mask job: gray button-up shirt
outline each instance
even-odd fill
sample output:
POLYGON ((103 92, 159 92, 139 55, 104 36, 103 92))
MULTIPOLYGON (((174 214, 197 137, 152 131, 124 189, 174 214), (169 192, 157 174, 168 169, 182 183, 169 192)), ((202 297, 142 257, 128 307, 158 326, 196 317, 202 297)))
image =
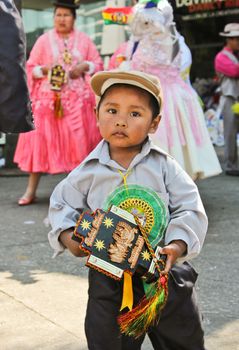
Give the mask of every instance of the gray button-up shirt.
POLYGON ((110 158, 108 143, 102 140, 89 156, 62 181, 57 185, 50 199, 49 217, 52 228, 48 235, 50 244, 54 250, 56 255, 64 251, 64 248, 58 240, 60 233, 65 230, 74 227, 82 210, 94 211, 98 208, 102 208, 106 198, 113 191, 123 183, 119 170, 124 174, 128 171, 127 184, 135 184, 149 188, 156 192, 164 201, 168 208, 169 221, 165 236, 165 244, 178 239, 185 241, 187 245, 187 254, 182 260, 187 260, 195 256, 200 252, 207 230, 207 217, 196 185, 180 166, 173 158, 153 144, 150 138, 143 146, 141 152, 135 156, 127 170, 110 158))

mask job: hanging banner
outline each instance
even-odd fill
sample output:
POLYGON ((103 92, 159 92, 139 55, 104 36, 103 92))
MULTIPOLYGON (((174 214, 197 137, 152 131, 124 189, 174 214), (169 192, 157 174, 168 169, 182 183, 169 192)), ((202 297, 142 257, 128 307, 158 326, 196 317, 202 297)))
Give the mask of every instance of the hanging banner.
POLYGON ((170 0, 172 5, 175 13, 181 15, 182 20, 190 20, 195 19, 212 17, 216 17, 239 13, 239 0, 170 0))

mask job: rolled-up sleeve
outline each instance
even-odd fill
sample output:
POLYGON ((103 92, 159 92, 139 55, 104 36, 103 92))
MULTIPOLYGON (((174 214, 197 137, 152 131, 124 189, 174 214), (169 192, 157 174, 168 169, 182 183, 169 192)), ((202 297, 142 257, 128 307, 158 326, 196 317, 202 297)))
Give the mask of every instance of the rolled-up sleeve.
POLYGON ((49 242, 54 251, 54 256, 56 256, 64 251, 64 247, 59 241, 59 236, 61 232, 67 229, 75 227, 77 221, 82 210, 86 207, 84 197, 85 199, 85 195, 78 189, 73 186, 68 178, 66 178, 56 186, 50 198, 49 216, 49 220, 52 228, 48 235, 49 242))
POLYGON ((165 238, 165 244, 169 243, 173 240, 183 240, 187 245, 187 254, 179 260, 189 260, 199 254, 201 249, 207 232, 208 222, 206 214, 196 185, 184 171, 180 171, 170 182, 167 187, 169 193, 170 203, 169 201, 170 219, 165 238))

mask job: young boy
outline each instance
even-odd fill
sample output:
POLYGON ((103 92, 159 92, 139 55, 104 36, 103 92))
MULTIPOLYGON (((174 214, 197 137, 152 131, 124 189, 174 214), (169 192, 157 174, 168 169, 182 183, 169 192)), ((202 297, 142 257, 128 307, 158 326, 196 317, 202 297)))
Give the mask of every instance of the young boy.
MULTIPOLYGON (((169 272, 169 294, 167 303, 157 324, 149 329, 148 335, 155 350, 204 350, 203 332, 195 297, 194 284, 198 275, 186 261, 199 253, 203 244, 207 228, 207 218, 196 185, 173 158, 152 144, 147 134, 155 132, 159 124, 162 99, 159 81, 153 76, 139 72, 108 71, 95 74, 90 83, 97 97, 96 118, 103 139, 91 154, 56 187, 51 197, 49 215, 52 228, 49 234, 49 241, 56 255, 68 248, 76 257, 84 255, 77 242, 71 239, 73 231, 80 214, 83 210, 94 211, 105 206, 124 185, 132 196, 142 189, 142 193, 150 193, 153 202, 160 198, 166 205, 169 219, 164 238, 165 245, 159 253, 167 255, 164 273, 169 272)), ((140 348, 145 336, 136 339, 120 334, 117 320, 122 299, 122 282, 113 279, 95 270, 89 269, 89 297, 85 325, 88 348, 92 350, 136 350, 140 348)), ((133 276, 133 288, 135 305, 144 296, 144 290, 141 276, 135 272, 133 276)), ((139 196, 135 202, 135 207, 143 199, 139 196)), ((146 200, 146 207, 151 205, 150 200, 146 200)), ((142 208, 135 208, 142 213, 142 208)), ((153 214, 157 217, 157 209, 153 214)))

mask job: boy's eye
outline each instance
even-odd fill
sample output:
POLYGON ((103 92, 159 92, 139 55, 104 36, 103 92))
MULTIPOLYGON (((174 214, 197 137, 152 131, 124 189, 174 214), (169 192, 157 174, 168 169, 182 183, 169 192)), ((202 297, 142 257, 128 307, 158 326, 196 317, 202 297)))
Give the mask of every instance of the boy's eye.
POLYGON ((111 108, 106 111, 111 114, 116 114, 117 113, 116 109, 112 108, 111 108))
POLYGON ((140 115, 140 113, 135 111, 134 111, 130 113, 130 116, 135 117, 139 117, 140 115))

